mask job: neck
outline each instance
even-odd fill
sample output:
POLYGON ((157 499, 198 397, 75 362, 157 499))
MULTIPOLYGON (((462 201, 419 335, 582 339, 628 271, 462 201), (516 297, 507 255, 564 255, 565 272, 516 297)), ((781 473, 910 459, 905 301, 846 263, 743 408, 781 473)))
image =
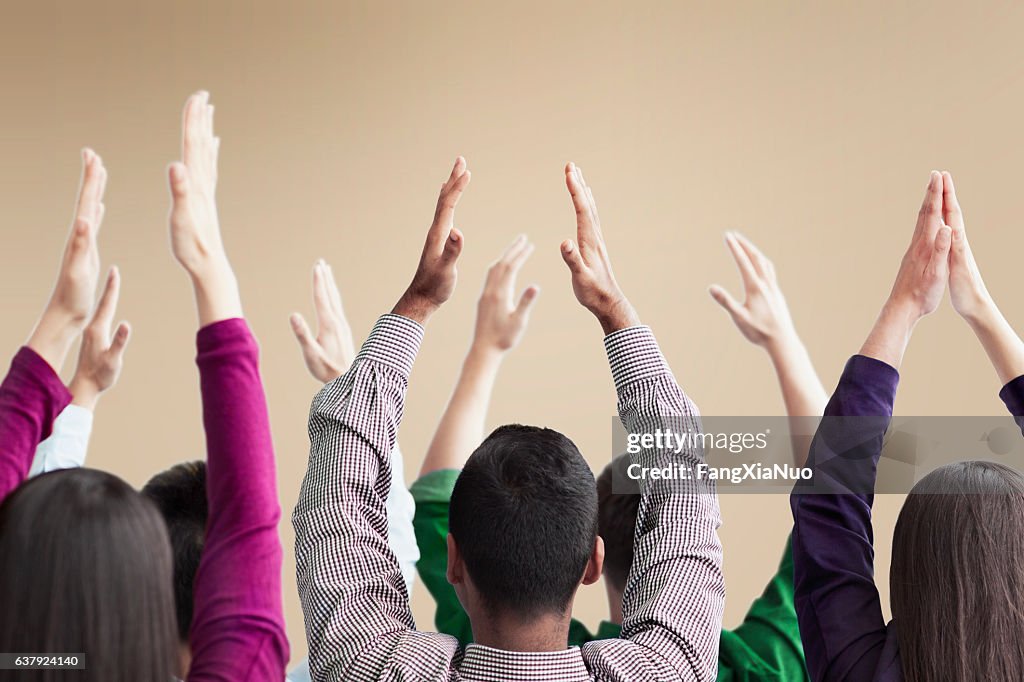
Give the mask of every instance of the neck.
POLYGON ((623 621, 622 608, 622 601, 623 593, 612 585, 606 576, 604 582, 608 599, 609 607, 609 618, 610 622, 621 626, 623 621))
POLYGON ((524 652, 544 652, 561 651, 567 649, 570 615, 566 614, 548 614, 525 620, 514 616, 500 615, 477 619, 472 623, 474 640, 477 644, 507 651, 524 652))

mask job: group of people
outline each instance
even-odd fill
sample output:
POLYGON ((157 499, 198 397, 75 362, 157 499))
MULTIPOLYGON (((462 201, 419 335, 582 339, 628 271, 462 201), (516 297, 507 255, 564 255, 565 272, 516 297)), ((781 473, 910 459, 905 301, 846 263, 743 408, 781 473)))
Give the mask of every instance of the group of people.
MULTIPOLYGON (((317 330, 297 315, 290 320, 308 369, 322 384, 309 414, 310 460, 293 517, 298 586, 310 655, 292 671, 282 609, 280 510, 273 449, 255 339, 244 319, 239 289, 221 238, 215 198, 219 145, 207 92, 190 97, 184 110, 182 158, 169 166, 171 248, 193 285, 200 326, 196 340, 207 457, 157 474, 138 492, 116 475, 83 467, 97 399, 117 382, 131 328, 114 322, 121 279, 112 267, 97 300, 106 171, 100 156, 86 149, 75 216, 52 295, 0 388, 0 652, 85 654, 85 670, 2 669, 0 679, 356 681, 366 680, 849 681, 1024 680, 1024 477, 1004 465, 973 461, 944 466, 921 479, 908 496, 895 530, 890 584, 893 621, 886 624, 873 574, 872 489, 905 349, 918 320, 938 308, 948 288, 953 306, 977 334, 1004 388, 1000 394, 1013 416, 1024 417, 1024 345, 988 294, 970 249, 951 175, 932 172, 908 249, 877 321, 829 400, 792 322, 771 261, 742 234, 728 233, 725 240, 743 278, 742 302, 717 285, 709 290, 748 340, 768 351, 790 419, 824 416, 812 442, 794 439, 793 460, 814 474, 793 488, 793 533, 780 536, 781 562, 737 629, 721 629, 725 595, 718 501, 713 480, 643 480, 630 492, 619 487, 630 464, 698 466, 706 455, 696 445, 678 452, 649 448, 615 458, 596 478, 572 440, 551 428, 513 424, 485 433, 488 406, 503 359, 523 337, 539 290, 517 291, 516 276, 534 249, 525 236, 517 237, 486 273, 469 351, 413 485, 405 486, 398 437, 410 373, 430 317, 452 296, 465 237, 454 225, 455 209, 471 178, 460 156, 442 189, 413 280, 356 351, 331 267, 319 261, 312 272, 317 330), (594 631, 572 616, 577 590, 604 577, 609 616, 594 631), (416 629, 408 600, 417 577, 436 601, 435 633, 416 629), (78 366, 68 386, 58 376, 79 337, 78 366), (867 418, 853 434, 843 417, 867 418)), ((576 236, 560 245, 575 296, 601 326, 621 421, 630 433, 701 432, 700 416, 613 274, 592 190, 578 167, 568 164, 564 176, 576 215, 576 236)))

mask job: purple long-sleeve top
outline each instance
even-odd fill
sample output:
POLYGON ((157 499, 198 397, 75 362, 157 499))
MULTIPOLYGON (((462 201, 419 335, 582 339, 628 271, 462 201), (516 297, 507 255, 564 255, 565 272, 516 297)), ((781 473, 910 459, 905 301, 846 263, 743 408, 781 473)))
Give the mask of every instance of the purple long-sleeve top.
MULTIPOLYGON (((885 431, 891 418, 899 376, 896 369, 881 361, 859 355, 851 358, 827 407, 807 462, 814 471, 814 481, 796 487, 790 500, 794 519, 793 546, 796 607, 808 670, 812 680, 844 682, 902 682, 896 626, 891 622, 886 625, 873 575, 873 535, 871 517, 874 484, 885 431)), ((1024 415, 1024 375, 1008 383, 999 394, 1014 417, 1024 415)))
MULTIPOLYGON (((258 368, 258 347, 244 320, 231 318, 200 329, 197 340, 204 423, 207 445, 209 519, 204 550, 195 582, 195 607, 191 633, 192 661, 188 681, 222 681, 263 680, 279 682, 284 678, 289 651, 283 615, 281 582, 282 550, 277 529, 280 516, 274 457, 266 403, 258 368)), ((72 398, 52 368, 32 350, 23 347, 16 356, 0 392, 0 499, 10 493, 27 475, 36 445, 50 433, 53 421, 72 398)))

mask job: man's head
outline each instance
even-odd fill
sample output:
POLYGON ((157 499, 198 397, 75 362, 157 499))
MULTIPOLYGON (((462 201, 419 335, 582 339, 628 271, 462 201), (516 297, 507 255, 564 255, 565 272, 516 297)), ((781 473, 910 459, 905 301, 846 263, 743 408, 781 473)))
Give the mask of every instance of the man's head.
POLYGON ((193 587, 204 544, 208 511, 206 492, 206 464, 202 460, 179 464, 153 477, 142 490, 142 494, 154 503, 166 522, 172 548, 174 592, 179 637, 184 644, 188 642, 193 613, 193 587))
POLYGON ((633 560, 634 546, 634 534, 640 499, 638 484, 626 474, 631 461, 629 455, 620 455, 605 467, 597 479, 597 489, 599 508, 599 532, 605 544, 604 576, 611 593, 618 593, 620 602, 633 560))
POLYGON ((597 495, 592 472, 573 442, 555 430, 511 424, 497 429, 473 453, 459 476, 451 497, 448 577, 470 615, 483 611, 490 616, 512 617, 522 622, 543 616, 568 614, 578 585, 594 583, 600 576, 603 549, 597 534, 597 495))

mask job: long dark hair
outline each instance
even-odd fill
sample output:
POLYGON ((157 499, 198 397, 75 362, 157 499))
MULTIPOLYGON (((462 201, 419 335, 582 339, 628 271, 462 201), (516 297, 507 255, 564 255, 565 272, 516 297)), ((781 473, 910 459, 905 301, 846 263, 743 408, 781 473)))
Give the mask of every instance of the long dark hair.
POLYGON ((1024 478, 1017 471, 996 463, 975 461, 949 464, 930 473, 915 485, 902 508, 895 528, 890 580, 891 604, 906 682, 1024 681, 1024 478))
POLYGON ((97 681, 167 682, 177 669, 177 647, 172 582, 172 558, 165 524, 154 506, 122 480, 110 474, 92 469, 71 469, 42 475, 25 483, 0 504, 0 640, 0 651, 15 653, 85 653, 86 670, 75 673, 57 670, 0 671, 0 679, 46 681, 71 679, 97 681))

